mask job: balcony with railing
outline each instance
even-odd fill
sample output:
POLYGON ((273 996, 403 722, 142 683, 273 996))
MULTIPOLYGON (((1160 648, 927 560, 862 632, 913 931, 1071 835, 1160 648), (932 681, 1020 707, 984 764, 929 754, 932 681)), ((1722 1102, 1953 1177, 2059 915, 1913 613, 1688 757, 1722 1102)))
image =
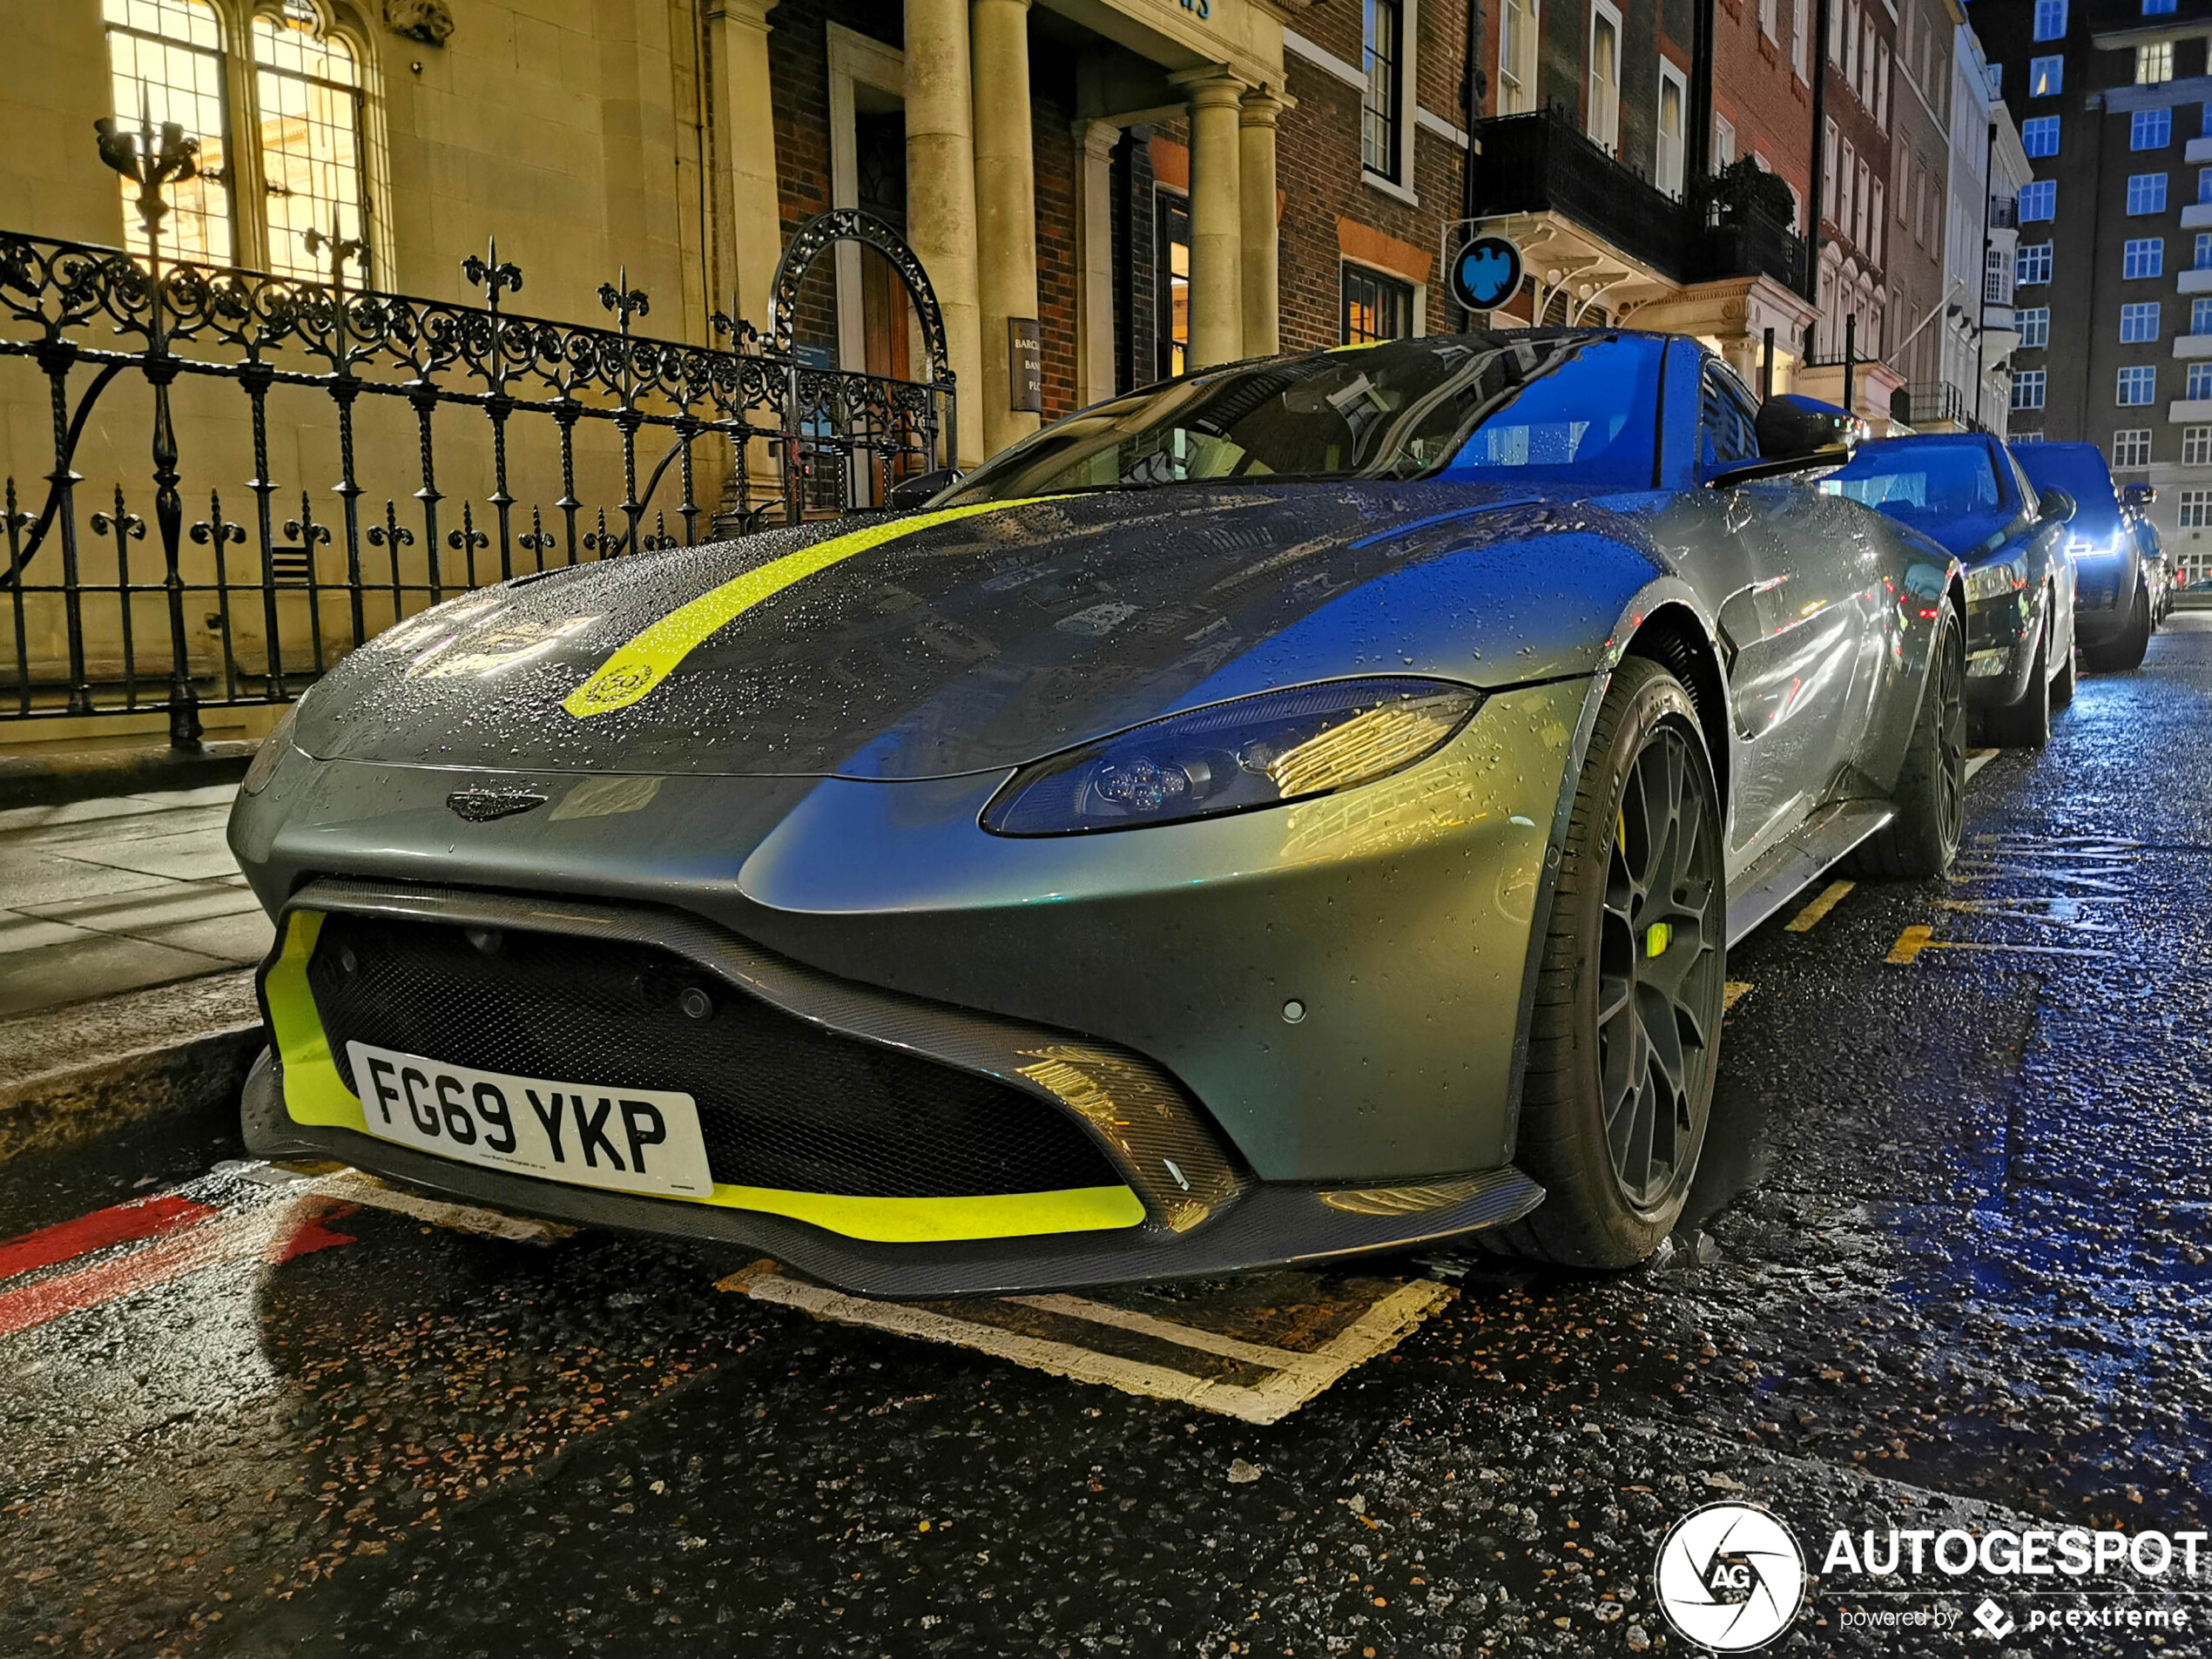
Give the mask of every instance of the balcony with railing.
POLYGON ((1795 290, 1803 267, 1804 243, 1791 230, 1753 207, 1719 204, 1697 187, 1683 199, 1668 195, 1593 142, 1559 109, 1479 121, 1474 135, 1480 145, 1472 209, 1480 218, 1549 212, 1567 220, 1627 260, 1682 286, 1735 276, 1764 274, 1795 290))
POLYGON ((1991 230, 2017 230, 2020 225, 2017 199, 2013 197, 1992 197, 1989 201, 1987 224, 1991 230))

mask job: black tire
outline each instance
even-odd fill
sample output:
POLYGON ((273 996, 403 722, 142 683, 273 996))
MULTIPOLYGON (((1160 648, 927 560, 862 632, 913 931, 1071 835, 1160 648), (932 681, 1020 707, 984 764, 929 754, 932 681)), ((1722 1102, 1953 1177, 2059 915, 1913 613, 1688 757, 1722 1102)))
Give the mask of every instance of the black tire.
POLYGON ((2083 652, 2087 666, 2096 672, 2130 671, 2141 666, 2150 637, 2149 603, 2147 590, 2139 585, 2126 628, 2110 642, 2099 646, 2085 647, 2083 652))
POLYGON ((2070 646, 2050 684, 2049 691, 2050 706, 2054 713, 2069 706, 2074 698, 2077 682, 2076 651, 2070 646))
POLYGON ((1986 742, 1997 747, 2040 749, 2047 744, 2051 733, 2050 703, 2047 662, 2050 643, 2047 625, 2039 640, 2027 688, 2017 703, 1982 710, 1980 724, 1986 742))
POLYGON ((1937 641, 1907 751, 1892 799, 1897 816, 1844 861, 1847 873, 1876 877, 1925 877, 1939 875, 1949 868, 1963 834, 1964 758, 1966 720, 1963 698, 1965 643, 1963 625, 1947 595, 1937 619, 1937 641))
POLYGON ((1514 1162, 1548 1191, 1545 1203, 1522 1222, 1477 1236, 1494 1250, 1557 1264, 1618 1270, 1646 1260, 1673 1230, 1689 1191, 1709 1116, 1724 999, 1726 915, 1723 811, 1696 711, 1685 687, 1657 663, 1634 658, 1622 660, 1605 693, 1576 792, 1539 970, 1514 1162))

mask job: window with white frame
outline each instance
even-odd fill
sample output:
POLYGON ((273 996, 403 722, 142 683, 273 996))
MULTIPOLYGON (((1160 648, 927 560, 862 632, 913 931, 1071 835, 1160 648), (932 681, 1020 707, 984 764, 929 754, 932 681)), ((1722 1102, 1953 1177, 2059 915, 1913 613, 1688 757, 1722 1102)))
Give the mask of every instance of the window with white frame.
POLYGON ((2138 45, 2135 50, 2134 80, 2137 84, 2157 84, 2173 79, 2173 44, 2168 40, 2138 45))
POLYGON ((2190 334, 2199 336, 2212 334, 2212 297, 2199 297, 2192 300, 2190 317, 2190 334))
POLYGON ((2006 257, 2002 250, 1993 246, 1985 251, 1983 300, 1986 305, 2001 305, 2009 303, 2011 297, 2005 280, 2004 265, 2006 257))
POLYGON ((1362 159, 1365 171, 1393 182, 1400 182, 1404 172, 1406 71, 1409 48, 1405 29, 1404 0, 1365 0, 1363 33, 1365 75, 1362 120, 1362 159))
POLYGON ((2128 239, 2123 244, 2123 280, 2134 280, 2159 277, 2162 275, 2163 239, 2128 239))
POLYGON ((1757 13, 1758 26, 1762 35, 1770 41, 1779 43, 1779 13, 1778 0, 1759 0, 1757 13))
POLYGON ((1728 165, 1737 158, 1737 131, 1732 123, 1716 113, 1714 118, 1713 158, 1716 169, 1728 165))
POLYGON ((2063 90, 2063 59, 2059 55, 2031 57, 2029 71, 2029 97, 2035 98, 2059 95, 2063 90))
MULTIPOLYGON (((255 15, 242 43, 253 52, 250 79, 231 74, 220 20, 205 0, 103 0, 114 106, 129 115, 145 106, 155 122, 175 121, 200 140, 197 177, 168 188, 170 215, 162 230, 165 253, 221 264, 239 258, 241 242, 274 273, 309 278, 329 275, 328 265, 305 246, 306 233, 365 246, 368 203, 362 77, 355 47, 303 0, 287 0, 255 15), (261 188, 259 200, 233 200, 241 135, 251 135, 261 188), (239 89, 247 97, 242 108, 233 104, 239 89), (233 219, 243 212, 253 216, 245 226, 233 219)), ((126 246, 144 246, 132 186, 123 185, 123 233, 126 246)), ((366 276, 365 253, 347 276, 356 283, 366 276)))
POLYGON ((1341 329, 1344 343, 1352 344, 1410 337, 1413 331, 1413 288, 1409 284, 1378 272, 1347 263, 1341 266, 1341 329))
POLYGON ((2015 286, 2049 282, 2052 278, 2053 243, 2047 241, 2040 244, 2021 246, 2017 250, 2015 259, 2015 286))
POLYGON ((2024 151, 2030 158, 2052 158, 2059 153, 2060 135, 2060 117, 2053 115, 2030 118, 2022 122, 2020 129, 2024 151))
POLYGON ((2016 371, 2012 388, 2011 408, 2015 410, 2037 410, 2045 408, 2047 371, 2039 368, 2016 371))
POLYGON ((1685 145, 1688 96, 1687 79, 1676 66, 1662 58, 1658 66, 1658 93, 1655 147, 1654 184, 1665 194, 1679 198, 1684 189, 1685 145))
POLYGON ((1878 177, 1871 184, 1871 199, 1869 212, 1869 227, 1870 245, 1867 250, 1871 260, 1878 266, 1882 265, 1886 226, 1885 221, 1885 187, 1878 177))
POLYGON ((1808 78, 1808 44, 1811 25, 1810 19, 1810 0, 1791 0, 1791 59, 1793 71, 1801 81, 1808 78))
POLYGON ((2126 212, 2131 215, 2163 212, 2167 204, 2167 173, 2131 174, 2128 180, 2126 196, 2126 212))
POLYGON ((2175 0, 2141 0, 2141 14, 2145 16, 2170 15, 2175 12, 2175 0))
POLYGON ((1858 7, 1854 0, 1845 0, 1842 6, 1838 43, 1838 64, 1846 84, 1856 82, 1858 45, 1859 36, 1858 7))
POLYGON ((1870 172, 1866 164, 1862 160, 1856 165, 1851 207, 1851 240, 1863 250, 1869 249, 1869 237, 1866 222, 1869 202, 1870 172))
POLYGON ((2067 0, 2035 0, 2033 20, 2033 39, 2040 42, 2062 38, 2067 32, 2067 0))
MULTIPOLYGON (((2148 406, 2155 400, 2155 367, 2148 365, 2122 366, 2116 373, 2116 403, 2122 407, 2148 406)), ((2209 370, 2212 365, 2202 365, 2209 370)))
POLYGON ((2179 493, 2177 528, 2186 529, 2212 527, 2212 489, 2183 489, 2179 493))
POLYGON ((2018 217, 2023 224, 2055 219, 2055 180, 2033 180, 2022 186, 2018 199, 2018 217))
POLYGON ((1586 132, 1592 140, 1610 154, 1617 150, 1620 91, 1622 19, 1620 12, 1605 0, 1593 0, 1589 26, 1589 54, 1587 94, 1586 132))
POLYGON ((2007 442, 2013 444, 2039 443, 2044 441, 2044 435, 2040 431, 2028 430, 2010 432, 2007 442))
POLYGON ((2212 203, 2212 168, 2200 168, 2198 175, 2196 201, 2200 204, 2212 203))
POLYGON ((2171 112, 2169 109, 2136 111, 2131 117, 2130 148, 2135 152, 2167 148, 2171 143, 2171 112))
POLYGON ((2139 343, 2155 341, 2160 334, 2161 307, 2157 302, 2133 302, 2121 306, 2120 337, 2122 343, 2139 343))
POLYGON ((2199 361, 2188 364, 2187 370, 2185 396, 2192 401, 2212 399, 2212 362, 2199 361))
POLYGON ((2020 335, 2020 344, 2022 348, 2041 349, 2048 346, 2049 310, 2047 307, 2019 307, 2014 313, 2015 323, 2020 335))
POLYGON ((2152 432, 2150 428, 2121 428, 2113 433, 2110 465, 2116 469, 2142 469, 2150 466, 2152 432))
POLYGON ((1889 91, 1892 77, 1892 61, 1890 49, 1886 44, 1878 43, 1878 62, 1874 89, 1875 96, 1874 112, 1877 124, 1886 132, 1889 126, 1889 91))
POLYGON ((2182 453, 2183 464, 2194 466, 2212 465, 2212 425, 2198 425, 2183 428, 2182 453))
POLYGON ((1822 165, 1823 199, 1832 214, 1837 197, 1837 164, 1838 130, 1832 118, 1824 121, 1822 165))
POLYGON ((2212 233, 2201 232, 2195 237, 2192 269, 2212 269, 2212 233))
POLYGON ((1500 10, 1500 114, 1527 113, 1537 108, 1537 55, 1541 20, 1541 0, 1505 0, 1500 10))

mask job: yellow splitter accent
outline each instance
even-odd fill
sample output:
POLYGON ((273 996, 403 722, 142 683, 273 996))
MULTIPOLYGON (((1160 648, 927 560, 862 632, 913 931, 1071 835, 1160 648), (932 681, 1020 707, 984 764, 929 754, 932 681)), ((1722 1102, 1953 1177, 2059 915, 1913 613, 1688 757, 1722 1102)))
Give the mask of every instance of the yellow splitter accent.
MULTIPOLYGON (((1146 1218, 1143 1203, 1126 1184, 1037 1192, 947 1197, 867 1197, 774 1190, 715 1183, 711 1197, 671 1194, 646 1202, 689 1202, 780 1215, 852 1238, 881 1243, 927 1243, 1107 1230, 1136 1225, 1146 1218)), ((263 974, 264 999, 282 1073, 286 1112, 297 1123, 369 1132, 362 1105, 335 1067, 307 977, 307 967, 325 918, 323 913, 302 910, 287 915, 282 948, 263 974)), ((517 1170, 516 1178, 541 1179, 534 1171, 517 1170)))
POLYGON ((832 538, 769 563, 724 583, 671 611, 618 648, 563 701, 565 711, 580 720, 634 705, 663 682, 691 651, 743 613, 801 580, 847 559, 905 536, 974 516, 1030 504, 1028 500, 973 503, 889 522, 832 538))

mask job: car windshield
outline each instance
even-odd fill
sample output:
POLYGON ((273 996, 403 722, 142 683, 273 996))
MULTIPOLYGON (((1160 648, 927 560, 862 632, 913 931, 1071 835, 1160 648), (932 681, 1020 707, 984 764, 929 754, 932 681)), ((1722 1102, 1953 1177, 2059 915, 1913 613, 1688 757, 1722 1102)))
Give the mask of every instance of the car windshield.
POLYGON ((1942 541, 1972 525, 1984 529, 2003 505, 1999 480, 1987 447, 1979 440, 1881 442, 1860 448, 1849 465, 1829 475, 1821 485, 1827 492, 1849 496, 1942 541))
POLYGON ((1204 373, 1115 400, 1052 424, 978 470, 944 501, 968 502, 1089 490, 1144 489, 1196 482, 1460 477, 1505 482, 1537 474, 1570 474, 1579 489, 1649 489, 1653 476, 1656 430, 1655 403, 1662 341, 1635 335, 1477 334, 1346 348, 1204 373))

